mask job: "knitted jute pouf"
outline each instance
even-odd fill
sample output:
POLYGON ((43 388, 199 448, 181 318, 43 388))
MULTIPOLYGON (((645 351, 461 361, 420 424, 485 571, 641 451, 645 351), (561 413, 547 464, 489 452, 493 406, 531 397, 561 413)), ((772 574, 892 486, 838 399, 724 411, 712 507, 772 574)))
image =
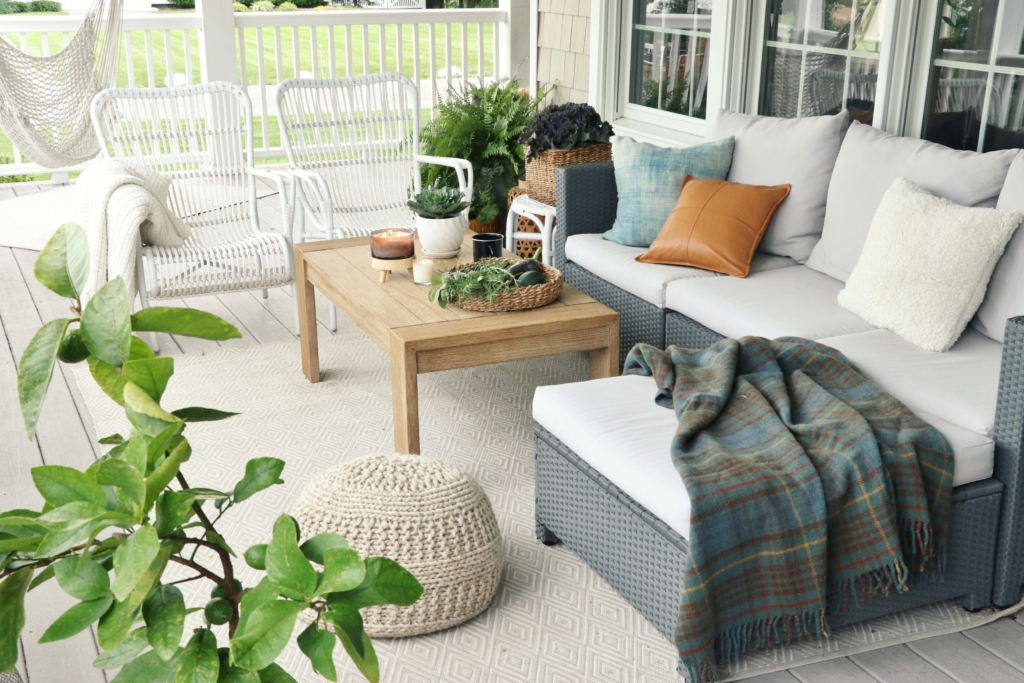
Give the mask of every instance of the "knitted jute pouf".
POLYGON ((425 588, 422 597, 411 606, 379 606, 362 609, 365 632, 372 637, 403 637, 433 632, 459 624, 481 613, 490 604, 500 580, 502 552, 500 532, 489 500, 477 482, 455 466, 420 456, 398 455, 366 455, 320 474, 301 494, 292 511, 305 539, 324 532, 338 532, 362 557, 385 556, 399 563, 413 574, 425 588))

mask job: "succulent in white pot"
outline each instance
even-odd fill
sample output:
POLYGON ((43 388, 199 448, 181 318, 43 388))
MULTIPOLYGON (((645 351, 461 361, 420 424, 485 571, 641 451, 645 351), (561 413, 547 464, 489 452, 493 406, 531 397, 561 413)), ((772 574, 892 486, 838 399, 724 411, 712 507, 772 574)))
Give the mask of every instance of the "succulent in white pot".
POLYGON ((416 214, 416 228, 424 254, 428 256, 440 258, 452 257, 458 254, 469 221, 467 210, 469 206, 461 190, 451 187, 432 187, 423 190, 412 198, 408 203, 409 208, 416 214))

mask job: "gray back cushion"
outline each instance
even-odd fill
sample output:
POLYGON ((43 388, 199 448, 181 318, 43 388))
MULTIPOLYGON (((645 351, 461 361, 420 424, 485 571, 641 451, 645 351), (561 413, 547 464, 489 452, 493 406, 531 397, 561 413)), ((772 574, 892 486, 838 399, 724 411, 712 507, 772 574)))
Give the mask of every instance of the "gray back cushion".
POLYGON ((994 207, 1017 149, 982 153, 953 150, 944 146, 918 139, 895 136, 854 121, 847 133, 831 176, 823 232, 806 265, 818 271, 845 282, 859 259, 874 214, 884 194, 898 177, 907 178, 932 193, 964 206, 994 207))
MULTIPOLYGON (((979 332, 996 341, 1003 342, 1005 325, 1008 318, 1024 315, 1024 228, 1019 226, 995 269, 983 301, 971 323, 979 332)), ((1024 152, 1018 152, 1011 165, 996 205, 1000 209, 1024 211, 1024 152)))
POLYGON ((756 185, 791 185, 791 192, 776 211, 758 248, 761 252, 789 257, 802 264, 806 261, 822 232, 829 181, 850 118, 845 111, 837 115, 789 119, 749 115, 720 110, 710 135, 712 141, 734 136, 735 143, 728 181, 756 185))

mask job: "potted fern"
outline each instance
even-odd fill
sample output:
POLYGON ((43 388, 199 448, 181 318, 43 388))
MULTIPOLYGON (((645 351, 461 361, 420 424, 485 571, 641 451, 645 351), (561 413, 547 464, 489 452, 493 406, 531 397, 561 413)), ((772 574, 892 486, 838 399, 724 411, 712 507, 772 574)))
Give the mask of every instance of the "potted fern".
POLYGON ((531 198, 551 205, 555 205, 555 167, 563 165, 611 160, 611 146, 609 141, 613 133, 612 127, 588 104, 568 103, 548 106, 528 122, 518 140, 526 147, 526 190, 531 198))
POLYGON ((469 222, 467 210, 469 206, 461 190, 451 187, 432 187, 423 190, 408 202, 408 206, 416 215, 416 228, 424 254, 433 258, 447 258, 456 256, 460 249, 464 233, 469 222))
MULTIPOLYGON (((537 106, 549 90, 542 89, 533 100, 521 90, 519 80, 501 79, 481 87, 468 80, 462 88, 450 88, 443 102, 438 107, 437 116, 425 126, 421 136, 425 154, 466 159, 473 165, 475 182, 470 209, 470 227, 476 232, 492 232, 502 221, 507 210, 507 191, 516 185, 524 170, 525 159, 522 146, 518 139, 524 127, 537 110, 537 106)), ((429 164, 424 166, 423 186, 441 185, 456 186, 454 172, 450 168, 429 164)))

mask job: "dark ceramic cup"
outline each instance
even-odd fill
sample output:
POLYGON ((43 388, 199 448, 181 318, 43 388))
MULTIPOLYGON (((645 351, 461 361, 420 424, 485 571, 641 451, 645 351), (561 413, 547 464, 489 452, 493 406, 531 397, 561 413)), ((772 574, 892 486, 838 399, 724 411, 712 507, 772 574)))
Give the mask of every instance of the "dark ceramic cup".
POLYGON ((474 235, 472 239, 473 245, 473 257, 474 261, 478 261, 484 258, 496 258, 502 256, 503 240, 502 234, 497 233, 482 233, 474 235))

